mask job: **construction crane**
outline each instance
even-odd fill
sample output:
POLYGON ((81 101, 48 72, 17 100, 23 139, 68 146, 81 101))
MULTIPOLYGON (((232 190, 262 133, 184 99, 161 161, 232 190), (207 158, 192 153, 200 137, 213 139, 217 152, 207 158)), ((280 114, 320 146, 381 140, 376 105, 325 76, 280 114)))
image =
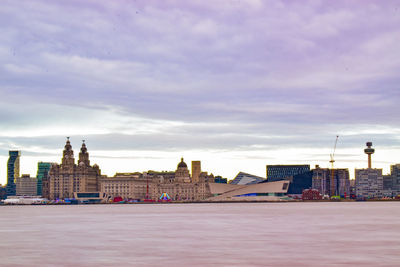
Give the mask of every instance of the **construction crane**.
POLYGON ((330 161, 329 161, 331 164, 331 193, 330 195, 331 197, 336 194, 335 189, 336 188, 334 182, 334 164, 335 160, 334 159, 337 143, 339 137, 337 134, 334 146, 333 152, 334 153, 330 154, 330 161))

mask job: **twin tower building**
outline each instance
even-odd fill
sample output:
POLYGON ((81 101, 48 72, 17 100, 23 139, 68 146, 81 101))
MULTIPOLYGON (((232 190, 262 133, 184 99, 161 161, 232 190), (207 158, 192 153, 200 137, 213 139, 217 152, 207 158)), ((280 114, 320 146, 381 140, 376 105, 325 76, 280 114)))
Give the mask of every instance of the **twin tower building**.
POLYGON ((175 200, 203 200, 211 195, 208 183, 214 181, 214 176, 201 171, 200 161, 192 161, 192 175, 190 175, 187 165, 182 158, 178 165, 176 170, 170 172, 166 171, 160 172, 150 171, 141 173, 137 172, 133 173, 118 173, 113 177, 102 175, 98 165, 90 165, 89 155, 84 140, 81 147, 77 164, 75 164, 74 153, 69 138, 67 138, 63 153, 61 164, 52 164, 48 176, 43 179, 42 192, 43 197, 50 199, 63 199, 76 197, 76 193, 88 193, 101 192, 111 197, 119 196, 125 199, 158 199, 162 194, 167 192, 170 197, 175 200))
POLYGON ((99 184, 101 176, 101 172, 98 165, 90 165, 89 155, 84 140, 79 154, 78 165, 75 164, 74 153, 68 137, 66 143, 64 150, 61 164, 53 164, 50 169, 48 179, 43 181, 43 196, 47 197, 50 199, 58 199, 73 198, 75 192, 99 192, 99 184))

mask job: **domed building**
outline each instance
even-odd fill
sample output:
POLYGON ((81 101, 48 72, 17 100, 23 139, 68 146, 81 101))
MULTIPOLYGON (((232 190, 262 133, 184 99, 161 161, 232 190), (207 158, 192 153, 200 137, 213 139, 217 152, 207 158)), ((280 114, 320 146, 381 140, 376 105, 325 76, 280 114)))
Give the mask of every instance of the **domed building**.
POLYGON ((177 169, 175 172, 175 182, 180 183, 190 183, 191 181, 190 174, 186 163, 185 163, 183 158, 181 158, 181 162, 177 165, 177 169))

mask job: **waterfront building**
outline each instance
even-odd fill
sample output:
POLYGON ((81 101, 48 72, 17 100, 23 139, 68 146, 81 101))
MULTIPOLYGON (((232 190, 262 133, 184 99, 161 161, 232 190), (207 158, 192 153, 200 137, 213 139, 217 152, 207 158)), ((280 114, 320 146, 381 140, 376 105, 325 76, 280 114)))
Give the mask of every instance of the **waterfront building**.
POLYGON ((336 190, 335 195, 342 197, 346 197, 350 196, 350 179, 349 170, 347 169, 335 169, 334 172, 334 178, 335 186, 336 190))
POLYGON ((202 171, 199 175, 199 181, 196 183, 192 183, 189 176, 186 163, 181 158, 181 162, 179 163, 175 172, 160 172, 150 171, 142 173, 118 173, 113 177, 101 177, 100 182, 100 191, 104 193, 112 198, 119 197, 123 199, 148 200, 158 200, 161 195, 166 194, 171 197, 172 200, 185 201, 198 201, 210 197, 210 193, 208 184, 214 181, 214 176, 202 171))
POLYGON ((5 199, 7 198, 7 194, 6 187, 3 187, 1 184, 0 186, 0 200, 5 199))
POLYGON ((199 178, 201 171, 201 161, 192 161, 192 182, 195 183, 199 182, 199 178))
POLYGON ((316 189, 317 190, 323 195, 330 195, 330 183, 331 185, 330 176, 331 178, 330 172, 331 174, 330 169, 326 168, 321 168, 317 165, 315 169, 313 170, 312 183, 312 189, 316 189))
POLYGON ((209 184, 210 192, 213 196, 207 199, 207 201, 270 201, 277 201, 285 199, 287 195, 289 187, 289 181, 281 180, 282 181, 270 182, 265 182, 254 184, 246 185, 230 184, 225 184, 217 183, 209 184))
POLYGON ((334 169, 333 174, 333 180, 334 184, 335 192, 331 192, 332 174, 332 169, 326 168, 321 168, 317 165, 316 168, 312 170, 312 189, 318 190, 321 194, 325 195, 346 197, 350 196, 350 177, 348 169, 334 169))
POLYGON ((49 199, 58 199, 73 198, 75 192, 99 192, 99 180, 101 176, 101 172, 98 165, 90 166, 89 154, 86 147, 85 142, 83 142, 79 156, 78 164, 75 164, 74 153, 68 137, 64 148, 62 161, 61 164, 52 164, 49 174, 48 184, 49 186, 49 199))
POLYGON ((123 199, 144 199, 153 197, 152 190, 153 192, 153 186, 152 177, 145 174, 139 173, 117 173, 112 177, 102 176, 100 179, 100 192, 103 192, 112 198, 119 197, 123 199), (149 192, 149 196, 145 196, 147 192, 149 192))
MULTIPOLYGON (((47 176, 42 177, 42 198, 49 199, 50 199, 50 187, 49 178, 49 174, 48 172, 47 176)), ((53 162, 52 166, 54 164, 53 162)))
POLYGON ((356 191, 356 196, 359 198, 379 198, 383 197, 383 180, 382 169, 376 169, 369 168, 365 169, 355 169, 356 191))
POLYGON ((367 142, 366 144, 367 148, 363 150, 368 157, 368 168, 364 169, 355 169, 356 191, 356 196, 359 198, 382 198, 384 195, 383 180, 382 169, 374 169, 370 166, 372 166, 372 161, 371 156, 376 151, 372 147, 372 142, 367 142))
POLYGON ((175 172, 175 177, 174 181, 178 183, 190 183, 191 181, 191 179, 189 171, 186 163, 185 163, 183 158, 181 158, 181 162, 179 163, 175 172))
POLYGON ((239 172, 234 179, 229 182, 229 184, 245 185, 254 184, 265 181, 267 180, 265 178, 250 174, 243 172, 239 172))
POLYGON ((304 189, 311 189, 312 185, 312 181, 313 173, 312 171, 307 171, 309 172, 305 172, 288 177, 287 177, 286 181, 290 182, 288 190, 287 194, 291 195, 301 195, 304 189))
POLYGON ((214 182, 217 183, 223 183, 227 184, 228 183, 228 179, 226 178, 221 177, 223 176, 217 176, 214 178, 214 182))
POLYGON ((400 164, 394 164, 396 165, 391 165, 391 171, 392 185, 393 195, 398 196, 396 195, 400 195, 400 164))
POLYGON ((383 175, 383 195, 386 197, 391 197, 395 195, 394 191, 393 180, 394 180, 392 176, 389 174, 387 175, 383 175))
POLYGON ((268 182, 283 180, 286 180, 287 177, 290 177, 296 175, 305 173, 310 171, 310 165, 266 165, 266 170, 267 178, 268 182))
POLYGON ((350 197, 353 198, 356 196, 356 192, 355 179, 351 179, 350 182, 350 197))
POLYGON ((37 174, 36 179, 37 177, 37 194, 38 196, 42 196, 43 194, 43 179, 46 179, 49 173, 52 163, 44 162, 38 162, 38 167, 37 174))
POLYGON ((16 190, 15 179, 19 177, 20 175, 20 158, 21 152, 19 151, 9 151, 9 158, 7 164, 7 183, 6 188, 7 196, 11 196, 16 195, 16 190))
POLYGON ((200 172, 198 182, 194 182, 190 183, 190 176, 188 180, 187 177, 188 173, 186 163, 185 164, 182 158, 181 161, 178 165, 177 169, 175 172, 175 179, 165 179, 165 175, 163 173, 159 173, 154 176, 153 182, 154 188, 152 192, 158 198, 164 193, 168 194, 172 200, 179 201, 198 201, 203 200, 211 196, 209 184, 214 183, 214 177, 211 173, 209 176, 207 172, 200 172))
POLYGON ((201 181, 201 176, 199 183, 165 183, 160 180, 155 181, 154 191, 156 196, 160 197, 163 193, 167 193, 173 200, 180 201, 198 201, 203 200, 211 196, 209 185, 215 183, 209 183, 206 181, 201 181))
POLYGON ((207 172, 201 172, 198 176, 198 182, 194 182, 191 178, 186 164, 182 158, 175 171, 161 171, 163 172, 150 171, 142 173, 118 173, 113 177, 102 176, 100 180, 100 191, 104 193, 112 198, 119 197, 123 199, 148 200, 157 201, 161 195, 167 194, 172 200, 185 201, 196 201, 203 200, 211 195, 210 194, 208 184, 214 182, 214 175, 208 175, 207 172))
POLYGON ((16 195, 19 196, 36 196, 37 194, 37 179, 34 177, 30 177, 30 175, 28 174, 24 174, 20 177, 16 178, 15 182, 16 186, 16 195))

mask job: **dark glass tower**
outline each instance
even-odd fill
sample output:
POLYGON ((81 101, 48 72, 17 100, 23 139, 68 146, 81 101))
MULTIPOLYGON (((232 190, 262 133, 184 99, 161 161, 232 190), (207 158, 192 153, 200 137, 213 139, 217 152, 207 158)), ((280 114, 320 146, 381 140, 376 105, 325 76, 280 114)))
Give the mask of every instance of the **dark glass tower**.
POLYGON ((305 173, 308 173, 310 170, 310 165, 267 165, 267 178, 268 182, 278 181, 281 180, 285 180, 286 178, 305 173))
POLYGON ((40 162, 38 163, 37 180, 37 194, 38 196, 42 196, 43 195, 42 188, 43 183, 43 179, 46 179, 50 170, 51 166, 51 163, 45 162, 40 162))
POLYGON ((9 157, 7 165, 7 184, 6 188, 7 196, 11 196, 16 195, 16 188, 15 179, 19 177, 20 175, 20 158, 21 152, 19 151, 9 151, 9 157))

